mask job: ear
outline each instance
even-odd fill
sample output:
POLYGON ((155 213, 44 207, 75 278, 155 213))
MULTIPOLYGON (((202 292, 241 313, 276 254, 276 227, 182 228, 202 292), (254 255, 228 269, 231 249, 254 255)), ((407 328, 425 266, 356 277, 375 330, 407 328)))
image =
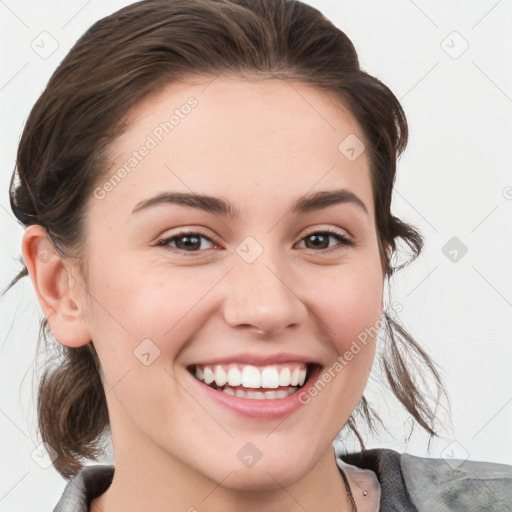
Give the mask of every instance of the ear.
POLYGON ((74 281, 54 247, 45 229, 39 225, 31 225, 25 231, 22 243, 22 254, 43 312, 47 318, 52 332, 57 341, 68 347, 76 347, 84 345, 91 341, 90 333, 84 321, 84 305, 80 303, 80 297, 76 290, 79 284, 74 281))

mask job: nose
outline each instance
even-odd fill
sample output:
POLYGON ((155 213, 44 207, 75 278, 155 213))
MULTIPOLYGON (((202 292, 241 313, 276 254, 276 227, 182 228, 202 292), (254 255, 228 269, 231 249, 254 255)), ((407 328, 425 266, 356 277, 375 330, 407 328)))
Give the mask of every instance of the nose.
POLYGON ((286 328, 297 327, 303 322, 307 315, 306 306, 300 298, 300 291, 294 282, 293 275, 282 261, 278 261, 278 257, 272 257, 267 250, 256 261, 249 263, 240 258, 235 264, 235 268, 229 273, 224 304, 224 318, 230 326, 238 328, 244 327, 256 330, 267 335, 274 335, 286 328))

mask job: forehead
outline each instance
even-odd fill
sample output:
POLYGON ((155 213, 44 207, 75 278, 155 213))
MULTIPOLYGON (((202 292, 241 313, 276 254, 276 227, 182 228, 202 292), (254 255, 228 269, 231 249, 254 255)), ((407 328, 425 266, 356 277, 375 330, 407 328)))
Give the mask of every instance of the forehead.
POLYGON ((282 204, 290 198, 318 190, 348 188, 360 196, 373 216, 373 207, 368 159, 365 150, 354 160, 354 152, 347 153, 347 146, 354 146, 357 153, 363 149, 364 134, 352 114, 330 93, 303 83, 272 79, 251 80, 231 77, 218 77, 214 79, 199 78, 182 83, 171 84, 139 104, 127 117, 127 129, 111 147, 111 166, 102 183, 111 182, 102 209, 115 202, 116 207, 126 211, 145 198, 163 190, 190 191, 227 197, 241 205, 257 204, 264 197, 266 204, 282 204))

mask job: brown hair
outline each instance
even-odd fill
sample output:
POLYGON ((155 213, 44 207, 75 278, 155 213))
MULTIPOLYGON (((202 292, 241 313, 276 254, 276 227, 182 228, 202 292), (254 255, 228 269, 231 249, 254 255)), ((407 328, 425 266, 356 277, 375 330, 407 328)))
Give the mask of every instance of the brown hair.
MULTIPOLYGON (((148 95, 158 92, 165 85, 194 75, 214 77, 224 73, 242 76, 248 75, 307 83, 334 94, 354 115, 363 131, 369 157, 381 262, 387 277, 419 255, 423 246, 422 237, 413 227, 392 215, 390 210, 397 158, 407 146, 408 129, 405 115, 397 99, 385 85, 361 69, 355 49, 348 37, 313 7, 295 0, 146 0, 126 7, 94 24, 77 42, 56 70, 30 113, 21 138, 10 188, 11 209, 23 225, 40 224, 46 229, 56 249, 63 258, 80 259, 85 235, 84 211, 96 185, 109 170, 107 150, 126 127, 124 121, 129 111, 148 95), (390 256, 400 238, 409 247, 411 258, 399 267, 390 267, 390 256)), ((80 348, 68 348, 55 342, 63 360, 59 366, 46 368, 39 386, 38 412, 41 435, 58 453, 53 466, 66 478, 72 477, 81 467, 81 459, 95 459, 101 452, 101 439, 110 426, 98 359, 92 342, 80 348)), ((384 313, 387 341, 382 357, 382 366, 391 389, 410 414, 431 436, 435 435, 435 411, 423 392, 418 376, 431 375, 439 396, 444 389, 437 371, 429 357, 391 315, 384 313)), ((371 425, 375 416, 364 396, 347 423, 365 447, 354 420, 359 413, 371 425)), ((40 337, 48 346, 49 326, 46 318, 41 323, 40 337)), ((25 267, 13 280, 7 289, 28 273, 25 267)))

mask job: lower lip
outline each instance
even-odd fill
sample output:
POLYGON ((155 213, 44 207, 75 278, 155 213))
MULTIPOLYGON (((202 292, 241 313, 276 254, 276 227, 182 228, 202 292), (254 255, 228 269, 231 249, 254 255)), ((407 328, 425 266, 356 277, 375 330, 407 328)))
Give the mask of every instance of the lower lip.
POLYGON ((299 401, 301 390, 307 389, 308 383, 313 381, 320 372, 320 368, 315 366, 304 385, 296 391, 287 397, 276 399, 250 399, 233 396, 214 389, 200 381, 191 375, 190 376, 198 386, 201 392, 210 400, 240 415, 254 419, 281 419, 291 414, 305 405, 299 401))

